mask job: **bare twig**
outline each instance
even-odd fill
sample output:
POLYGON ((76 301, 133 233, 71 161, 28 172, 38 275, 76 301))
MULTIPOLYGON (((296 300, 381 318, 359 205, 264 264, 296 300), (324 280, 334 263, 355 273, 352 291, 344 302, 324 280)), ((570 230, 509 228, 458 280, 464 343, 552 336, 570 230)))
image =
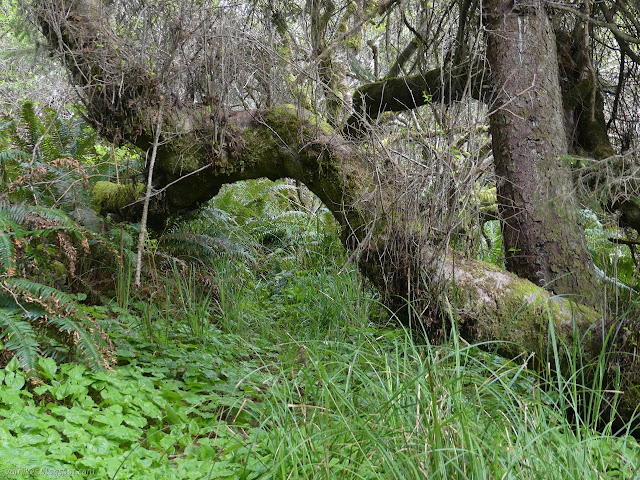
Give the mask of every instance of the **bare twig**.
POLYGON ((135 277, 134 283, 136 287, 140 287, 141 270, 142 256, 147 229, 147 220, 152 188, 152 183, 153 173, 159 142, 163 113, 163 103, 161 103, 159 108, 154 141, 150 160, 147 181, 146 192, 141 220, 137 255, 135 277))

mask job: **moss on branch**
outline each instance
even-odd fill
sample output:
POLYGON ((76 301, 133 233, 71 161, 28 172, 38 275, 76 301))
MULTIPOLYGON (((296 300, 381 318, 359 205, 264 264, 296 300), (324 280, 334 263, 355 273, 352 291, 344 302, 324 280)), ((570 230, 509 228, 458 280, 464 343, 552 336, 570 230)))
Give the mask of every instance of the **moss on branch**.
POLYGON ((145 188, 144 184, 140 183, 126 184, 120 184, 104 181, 99 181, 94 186, 92 192, 92 198, 94 209, 99 213, 103 215, 109 213, 120 213, 137 200, 144 196, 145 188))
POLYGON ((411 76, 388 78, 365 85, 357 89, 353 96, 353 105, 354 113, 348 119, 343 133, 352 138, 361 136, 366 124, 376 119, 384 112, 398 112, 410 110, 434 102, 450 103, 461 99, 466 95, 470 95, 475 98, 481 98, 483 88, 479 76, 474 73, 479 69, 466 63, 448 68, 438 68, 411 76))

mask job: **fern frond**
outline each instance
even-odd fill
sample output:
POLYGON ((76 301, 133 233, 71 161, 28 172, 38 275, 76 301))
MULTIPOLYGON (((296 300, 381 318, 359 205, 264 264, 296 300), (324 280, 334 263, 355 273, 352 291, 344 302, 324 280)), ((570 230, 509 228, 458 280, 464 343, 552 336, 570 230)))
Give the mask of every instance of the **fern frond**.
MULTIPOLYGON (((9 184, 15 177, 20 175, 21 169, 20 164, 27 162, 30 157, 25 152, 14 149, 4 151, 0 151, 0 181, 4 184, 9 184)), ((0 135, 0 140, 3 138, 0 135)))
POLYGON ((11 235, 0 229, 0 274, 5 274, 11 276, 15 274, 15 251, 11 235))
POLYGON ((35 110, 35 104, 31 101, 25 101, 22 106, 21 111, 21 119, 27 129, 29 137, 28 144, 31 148, 37 145, 43 130, 43 125, 35 110))
POLYGON ((47 312, 38 305, 29 304, 27 308, 23 305, 19 305, 13 297, 9 296, 4 296, 0 295, 0 309, 11 310, 15 310, 19 312, 22 318, 27 319, 30 323, 38 320, 45 316, 47 312))
POLYGON ((308 213, 302 210, 288 210, 278 214, 275 218, 278 219, 282 219, 288 221, 292 221, 296 224, 301 221, 308 222, 310 217, 308 213))
POLYGON ((231 189, 226 189, 214 199, 217 209, 225 211, 236 217, 245 218, 250 218, 256 214, 255 210, 245 205, 236 199, 234 193, 231 189))
POLYGON ((100 345, 104 345, 104 338, 98 326, 92 325, 87 328, 80 322, 70 318, 54 317, 50 319, 49 323, 55 326, 61 331, 65 332, 73 338, 77 351, 90 367, 95 370, 104 370, 110 366, 107 359, 100 349, 100 345))
POLYGON ((485 240, 487 244, 487 251, 484 256, 483 260, 497 265, 501 265, 504 259, 501 232, 499 222, 495 220, 491 220, 484 223, 482 227, 485 240))
POLYGON ((44 132, 40 144, 40 149, 44 162, 50 162, 56 159, 66 156, 64 124, 58 116, 56 111, 48 106, 43 109, 44 124, 43 127, 44 132))
POLYGON ((272 192, 277 193, 284 191, 292 191, 296 192, 297 188, 296 186, 288 183, 276 183, 268 189, 272 192))
POLYGON ((57 142, 61 151, 66 155, 70 155, 73 148, 74 150, 75 142, 75 136, 77 131, 72 122, 59 117, 54 110, 56 117, 54 121, 55 127, 54 131, 57 142))
POLYGON ((225 237, 215 237, 204 234, 197 234, 186 232, 178 232, 168 234, 162 237, 160 244, 171 249, 175 253, 179 255, 195 257, 195 258, 204 257, 208 258, 220 255, 223 252, 234 255, 241 255, 253 260, 253 258, 246 249, 225 237))
POLYGON ((24 232, 22 228, 14 220, 4 213, 1 209, 2 202, 0 202, 0 230, 7 232, 13 232, 17 238, 20 238, 24 232))
POLYGON ((66 213, 61 210, 46 207, 20 204, 5 202, 0 201, 0 213, 4 213, 10 219, 19 224, 24 224, 35 214, 62 227, 68 232, 81 230, 78 226, 66 213))
MULTIPOLYGON (((77 352, 92 368, 99 369, 109 368, 110 362, 103 351, 108 352, 110 349, 108 337, 104 331, 87 315, 82 311, 74 298, 52 287, 21 278, 4 277, 0 282, 6 290, 10 291, 23 302, 22 317, 29 318, 32 323, 37 319, 45 318, 48 326, 55 327, 59 332, 64 332, 77 352)), ((6 297, 0 297, 0 311, 21 312, 13 299, 6 297)), ((20 347, 20 343, 28 342, 28 338, 19 342, 16 348, 20 347)), ((34 333, 29 325, 29 332, 34 333)))
POLYGON ((20 150, 13 149, 1 152, 0 153, 0 164, 15 163, 25 162, 30 160, 30 156, 26 153, 20 150))
POLYGON ((207 206, 202 209, 199 215, 211 222, 214 223, 222 222, 225 226, 229 226, 232 222, 232 218, 229 212, 223 209, 210 206, 207 206))
POLYGON ((34 332, 29 322, 23 318, 20 311, 16 309, 12 309, 0 308, 0 327, 2 330, 2 337, 6 348, 15 354, 23 369, 28 370, 34 368, 38 353, 38 343, 34 332))
POLYGON ((75 136, 75 142, 73 146, 69 151, 73 158, 78 159, 84 158, 86 155, 95 154, 95 149, 97 136, 93 130, 88 131, 88 128, 84 122, 80 121, 77 127, 77 132, 75 136))
POLYGON ((21 204, 17 204, 4 201, 0 201, 0 213, 6 218, 17 224, 24 224, 30 212, 31 207, 21 204))
POLYGON ((39 144, 39 148, 42 155, 42 161, 47 162, 63 157, 65 152, 61 148, 60 149, 55 137, 51 135, 45 135, 39 144))
POLYGON ((32 213, 35 213, 44 218, 52 222, 56 223, 67 231, 72 231, 79 230, 79 228, 75 221, 68 216, 64 211, 57 209, 47 207, 35 206, 29 206, 32 213))
POLYGON ((27 302, 36 304, 41 306, 51 313, 75 313, 78 308, 77 302, 67 294, 52 287, 23 278, 5 277, 0 282, 9 290, 24 298, 27 302))
POLYGON ((3 117, 5 118, 0 122, 0 133, 2 133, 3 134, 0 138, 0 139, 4 140, 4 135, 4 131, 13 128, 15 125, 15 121, 7 117, 3 117))

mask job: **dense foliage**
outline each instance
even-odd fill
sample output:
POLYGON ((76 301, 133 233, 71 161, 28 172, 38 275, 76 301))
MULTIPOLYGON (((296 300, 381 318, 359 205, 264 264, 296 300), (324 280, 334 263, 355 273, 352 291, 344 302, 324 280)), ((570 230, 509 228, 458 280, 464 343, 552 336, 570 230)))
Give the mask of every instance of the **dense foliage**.
MULTIPOLYGON (((550 372, 543 377, 526 368, 526 358, 511 362, 459 342, 454 331, 450 343, 435 348, 407 331, 385 325, 387 314, 341 250, 331 215, 307 190, 285 182, 251 181, 227 187, 193 218, 147 240, 143 287, 137 290, 130 284, 136 226, 118 225, 112 218, 97 222, 86 212, 75 221, 70 213, 89 207, 86 184, 116 176, 116 169, 102 165, 102 158, 115 152, 96 144, 96 137, 75 119, 64 120, 27 102, 18 119, 7 118, 3 132, 5 187, 1 208, 3 365, 0 389, 1 466, 8 473, 30 471, 33 478, 46 478, 53 473, 100 478, 367 478, 630 478, 638 474, 638 446, 631 436, 614 434, 612 418, 600 418, 598 385, 584 385, 579 357, 569 378, 550 372), (27 175, 39 180, 15 183, 27 175), (61 141, 61 131, 76 132, 61 141), (580 407, 581 417, 566 416, 580 407), (75 196, 69 195, 75 185, 81 186, 75 196)), ((488 221, 478 254, 501 263, 499 231, 488 221)), ((594 251, 613 259, 602 240, 611 233, 595 222, 592 233, 594 251)))
MULTIPOLYGON (((415 330, 404 330, 357 271, 354 256, 345 255, 331 212, 303 186, 293 181, 250 180, 225 186, 216 197, 187 218, 171 218, 165 230, 153 232, 143 245, 141 287, 132 284, 140 224, 123 223, 117 215, 98 217, 91 192, 107 182, 138 187, 147 157, 133 147, 111 144, 100 138, 85 120, 85 109, 37 88, 59 88, 61 77, 38 50, 30 47, 37 33, 22 20, 19 2, 0 0, 0 37, 7 50, 0 55, 0 365, 0 477, 143 478, 333 479, 514 478, 626 479, 640 477, 638 433, 616 419, 617 389, 602 392, 608 371, 605 353, 596 365, 583 362, 579 345, 563 345, 550 330, 549 364, 539 365, 529 357, 506 359, 494 354, 500 345, 468 345, 456 332, 457 298, 445 298, 447 326, 443 345, 431 345, 415 321, 415 330)), ((270 39, 262 46, 238 26, 243 19, 218 17, 214 34, 239 43, 239 53, 217 71, 175 77, 176 88, 199 102, 223 101, 262 108, 291 98, 339 124, 342 102, 355 82, 380 78, 380 68, 413 71, 434 65, 396 65, 394 49, 379 49, 396 27, 398 37, 410 42, 419 18, 388 15, 377 25, 368 21, 380 12, 358 12, 346 5, 341 18, 329 16, 332 2, 317 2, 314 17, 316 35, 297 43, 295 32, 303 23, 302 6, 288 2, 250 3, 250 24, 270 39), (313 82, 283 60, 308 57, 323 81, 315 93, 313 82), (316 61, 326 50, 339 52, 327 62, 316 61), (216 75, 217 83, 203 85, 205 74, 216 75), (244 82, 245 90, 227 88, 234 82, 244 82), (272 76, 285 79, 275 89, 272 76), (347 62, 355 75, 345 75, 347 62)), ((380 118, 403 149, 396 158, 417 157, 433 180, 415 185, 416 208, 434 205, 447 241, 462 254, 504 267, 505 258, 491 174, 485 174, 488 155, 486 128, 472 124, 472 135, 456 129, 471 114, 464 107, 438 112, 424 93, 429 114, 420 111, 410 129, 401 116, 380 118), (463 186, 456 178, 468 171, 474 180, 463 186)), ((589 249, 606 287, 609 313, 632 317, 640 284, 635 247, 611 217, 596 204, 582 210, 589 249)), ((187 16, 175 25, 176 38, 152 39, 153 16, 141 1, 139 42, 164 42, 172 48, 154 50, 160 66, 166 52, 182 51, 184 64, 193 45, 180 36, 181 27, 200 20, 187 16)), ((439 3, 420 27, 437 32, 432 41, 414 47, 441 57, 438 44, 456 24, 439 3)), ((156 2, 159 9, 170 8, 172 2, 156 2)))

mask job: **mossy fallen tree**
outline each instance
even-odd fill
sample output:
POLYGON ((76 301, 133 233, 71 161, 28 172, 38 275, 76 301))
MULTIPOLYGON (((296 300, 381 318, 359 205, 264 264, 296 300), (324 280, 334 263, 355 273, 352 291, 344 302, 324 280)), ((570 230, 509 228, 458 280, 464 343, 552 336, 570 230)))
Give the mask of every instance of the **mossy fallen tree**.
MULTIPOLYGON (((228 127, 233 134, 220 156, 202 158, 201 163, 192 163, 188 167, 168 157, 158 168, 158 178, 182 178, 154 197, 154 213, 161 215, 190 210, 214 196, 224 184, 240 180, 266 177, 272 179, 293 178, 307 185, 329 208, 341 227, 341 238, 347 250, 360 250, 358 263, 361 270, 383 294, 387 304, 404 321, 415 322, 434 339, 441 339, 451 328, 451 320, 456 322, 456 329, 469 343, 481 343, 509 358, 531 355, 531 366, 548 364, 552 348, 548 340, 552 329, 558 344, 573 348, 577 343, 581 346, 584 364, 599 360, 604 340, 615 325, 603 322, 599 312, 565 297, 556 296, 528 281, 487 263, 469 259, 450 249, 437 249, 419 228, 402 226, 391 215, 380 213, 399 211, 401 200, 391 184, 381 183, 379 179, 385 176, 353 146, 308 112, 297 112, 293 106, 283 105, 266 112, 243 112, 229 116, 228 127)), ((640 399, 640 391, 635 384, 624 380, 632 371, 622 376, 623 392, 618 410, 626 418, 631 418, 640 399)), ((615 376, 619 371, 616 365, 610 375, 615 376)))
MULTIPOLYGON (((168 216, 189 212, 215 196, 223 185, 236 181, 264 177, 271 179, 292 178, 306 185, 329 208, 340 226, 342 243, 355 257, 361 270, 381 292, 387 305, 403 319, 427 333, 434 340, 440 340, 451 328, 450 322, 456 322, 456 331, 471 343, 481 343, 512 358, 524 352, 535 354, 538 364, 548 363, 550 329, 561 345, 580 346, 583 364, 599 361, 608 334, 621 326, 601 319, 599 312, 566 298, 555 296, 532 283, 489 264, 467 259, 436 240, 434 232, 406 212, 404 194, 398 187, 394 167, 378 161, 365 146, 354 144, 315 115, 287 104, 268 109, 231 111, 220 122, 213 118, 210 105, 176 105, 153 73, 132 61, 121 60, 127 48, 110 29, 98 4, 90 0, 56 1, 35 0, 35 4, 42 30, 50 45, 57 50, 75 82, 83 88, 88 117, 101 134, 115 141, 127 141, 145 150, 150 148, 160 109, 169 113, 162 117, 160 139, 154 175, 154 190, 149 214, 151 224, 161 225, 168 216)), ((621 378, 619 400, 618 413, 623 420, 633 420, 640 397, 640 382, 633 348, 625 348, 624 339, 607 346, 622 353, 611 355, 608 374, 621 378)), ((117 187, 102 185, 98 203, 103 213, 110 210, 124 213, 131 202, 131 191, 120 194, 117 187)), ((638 331, 638 325, 628 324, 632 338, 638 331)))

